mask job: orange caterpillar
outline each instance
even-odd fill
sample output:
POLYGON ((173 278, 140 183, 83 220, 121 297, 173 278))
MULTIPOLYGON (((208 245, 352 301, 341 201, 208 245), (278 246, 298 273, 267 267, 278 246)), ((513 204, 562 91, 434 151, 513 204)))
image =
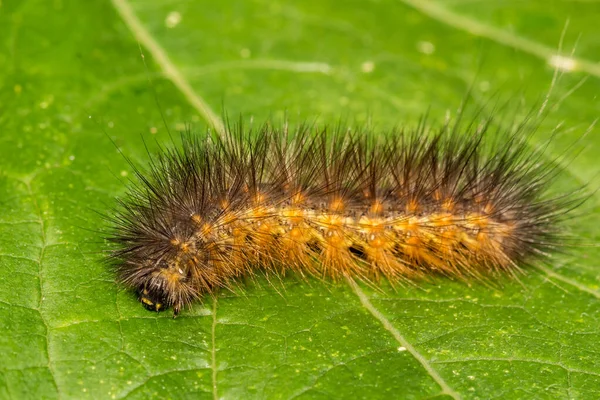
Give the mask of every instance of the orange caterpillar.
POLYGON ((252 132, 241 125, 230 127, 223 138, 183 136, 183 147, 163 150, 153 159, 147 171, 136 170, 138 183, 133 185, 117 211, 110 239, 118 248, 111 254, 120 282, 137 290, 144 307, 157 311, 173 307, 175 317, 185 305, 260 269, 280 273, 291 270, 303 275, 334 278, 351 277, 373 281, 385 276, 391 283, 434 274, 477 279, 503 272, 514 273, 521 264, 543 258, 551 248, 561 245, 563 239, 557 226, 567 210, 579 201, 568 195, 550 198, 545 195, 548 182, 559 171, 523 144, 523 127, 508 135, 504 142, 483 145, 489 121, 480 126, 464 130, 458 125, 446 125, 436 133, 427 132, 423 124, 412 132, 394 131, 376 137, 370 132, 300 126, 294 133, 267 124, 252 132))

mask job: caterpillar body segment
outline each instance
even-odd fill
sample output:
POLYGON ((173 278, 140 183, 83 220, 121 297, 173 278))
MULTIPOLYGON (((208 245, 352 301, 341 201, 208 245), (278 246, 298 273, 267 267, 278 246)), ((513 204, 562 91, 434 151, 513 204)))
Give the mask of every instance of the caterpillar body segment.
POLYGON ((527 148, 518 130, 497 146, 486 146, 487 124, 472 131, 449 125, 432 134, 422 126, 413 131, 395 131, 377 135, 369 132, 301 126, 293 132, 267 124, 252 131, 240 124, 229 128, 224 138, 184 134, 181 146, 162 150, 144 171, 137 170, 138 180, 122 200, 114 218, 114 228, 109 239, 118 246, 111 255, 120 281, 136 290, 145 308, 158 311, 172 306, 176 316, 182 307, 220 288, 228 287, 235 279, 263 270, 281 273, 291 270, 301 275, 337 279, 348 276, 375 282, 382 277, 392 282, 418 279, 435 274, 466 279, 480 279, 502 273, 513 273, 523 264, 537 260, 562 243, 560 219, 576 200, 569 196, 550 198, 545 189, 558 170, 527 148))

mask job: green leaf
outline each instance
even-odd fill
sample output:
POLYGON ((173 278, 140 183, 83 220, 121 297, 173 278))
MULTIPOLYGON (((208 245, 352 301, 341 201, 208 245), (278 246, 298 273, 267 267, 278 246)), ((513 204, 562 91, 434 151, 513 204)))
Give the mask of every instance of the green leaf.
POLYGON ((173 132, 188 122, 197 130, 219 121, 223 106, 232 117, 276 118, 364 121, 370 119, 379 127, 415 123, 429 108, 432 121, 442 122, 447 112, 453 115, 471 85, 471 101, 477 106, 503 99, 524 113, 542 104, 551 86, 549 112, 531 145, 543 145, 559 122, 564 127, 548 146, 548 157, 560 157, 571 143, 581 151, 552 190, 558 192, 589 183, 592 191, 598 187, 598 129, 582 135, 598 116, 600 33, 597 20, 600 8, 596 2, 437 2, 425 0, 319 1, 288 2, 271 0, 183 1, 149 1, 5 0, 0 3, 0 389, 0 398, 436 398, 600 398, 600 270, 597 265, 600 195, 594 191, 569 229, 585 244, 553 258, 549 266, 531 270, 518 281, 507 279, 492 288, 479 283, 467 284, 441 279, 411 287, 377 290, 346 282, 300 282, 292 277, 269 283, 265 278, 242 284, 243 291, 221 293, 172 320, 170 313, 153 314, 141 308, 133 293, 119 289, 101 259, 106 246, 100 232, 117 196, 123 194, 131 169, 110 138, 139 166, 147 161, 144 139, 151 145, 170 143, 160 112, 173 132), (139 41, 149 69, 140 60, 139 41))

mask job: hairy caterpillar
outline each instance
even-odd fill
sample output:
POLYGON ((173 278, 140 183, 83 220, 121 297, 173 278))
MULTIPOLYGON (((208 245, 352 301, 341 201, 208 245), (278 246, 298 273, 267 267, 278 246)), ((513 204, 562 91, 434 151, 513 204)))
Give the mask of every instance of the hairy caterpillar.
POLYGON ((491 119, 480 124, 463 127, 460 122, 448 123, 436 132, 429 132, 424 121, 414 130, 397 130, 378 135, 365 131, 302 125, 292 131, 266 124, 257 129, 247 129, 242 123, 230 125, 223 137, 183 135, 182 146, 160 150, 146 171, 136 169, 137 178, 115 214, 111 240, 118 247, 112 254, 119 280, 137 291, 141 302, 148 309, 158 311, 173 307, 175 317, 185 305, 260 269, 280 273, 291 270, 303 275, 334 278, 349 277, 373 281, 385 276, 391 283, 436 274, 465 279, 484 279, 500 273, 514 274, 522 264, 542 259, 554 248, 562 245, 565 239, 558 226, 567 211, 581 200, 570 195, 547 197, 546 188, 559 169, 551 163, 544 162, 540 152, 533 153, 524 141, 526 123, 519 126, 500 142, 488 141, 491 119))

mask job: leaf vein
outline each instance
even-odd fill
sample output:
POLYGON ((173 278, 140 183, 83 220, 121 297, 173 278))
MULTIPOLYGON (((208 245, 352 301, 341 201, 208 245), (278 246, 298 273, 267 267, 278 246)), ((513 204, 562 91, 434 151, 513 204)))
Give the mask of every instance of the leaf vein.
POLYGON ((212 385, 213 399, 218 400, 217 377, 216 348, 216 330, 217 320, 216 316, 217 308, 217 298, 213 296, 212 315, 212 322, 211 331, 212 339, 211 358, 212 380, 212 385))
POLYGON ((54 386, 59 398, 60 396, 60 392, 52 365, 50 353, 49 326, 42 312, 42 303, 44 298, 43 287, 43 260, 45 251, 48 246, 45 229, 45 224, 40 206, 34 193, 31 186, 31 180, 23 182, 27 189, 28 194, 32 201, 38 218, 39 226, 41 233, 41 243, 39 257, 36 263, 38 266, 38 277, 40 296, 37 309, 46 331, 45 338, 46 355, 48 360, 47 368, 48 368, 54 386))
MULTIPOLYGON (((453 11, 433 1, 425 0, 399 0, 404 4, 413 8, 425 15, 433 19, 452 27, 469 33, 476 36, 484 37, 502 45, 507 46, 528 53, 544 60, 550 63, 554 57, 559 56, 556 49, 498 28, 486 24, 453 11)), ((600 78, 600 64, 590 60, 570 57, 575 66, 574 68, 595 76, 600 78)))
POLYGON ((128 28, 132 32, 136 38, 151 54, 155 61, 161 68, 166 77, 179 89, 187 100, 219 134, 223 134, 225 130, 223 123, 203 98, 193 90, 190 84, 178 68, 172 61, 163 47, 156 41, 148 30, 144 26, 132 8, 126 0, 112 0, 113 5, 128 28))
POLYGON ((486 357, 469 357, 471 358, 442 360, 433 361, 434 364, 442 364, 461 363, 490 361, 491 362, 509 362, 507 363, 517 362, 539 364, 557 367, 571 373, 577 373, 594 376, 600 376, 600 373, 586 370, 569 368, 561 363, 553 362, 544 360, 524 358, 520 359, 518 358, 486 357))
POLYGON ((391 333, 395 340, 408 350, 411 354, 421 365, 433 379, 442 389, 442 394, 446 394, 457 400, 462 399, 461 395, 452 389, 438 372, 427 359, 414 348, 411 343, 407 341, 397 328, 393 326, 389 320, 372 304, 367 296, 352 278, 346 277, 346 280, 354 292, 358 297, 361 303, 372 316, 380 322, 387 331, 391 333))
POLYGON ((535 268, 539 270, 549 277, 556 279, 573 287, 579 290, 590 294, 596 298, 600 300, 600 292, 584 285, 574 280, 556 272, 551 269, 541 265, 536 265, 535 268))

